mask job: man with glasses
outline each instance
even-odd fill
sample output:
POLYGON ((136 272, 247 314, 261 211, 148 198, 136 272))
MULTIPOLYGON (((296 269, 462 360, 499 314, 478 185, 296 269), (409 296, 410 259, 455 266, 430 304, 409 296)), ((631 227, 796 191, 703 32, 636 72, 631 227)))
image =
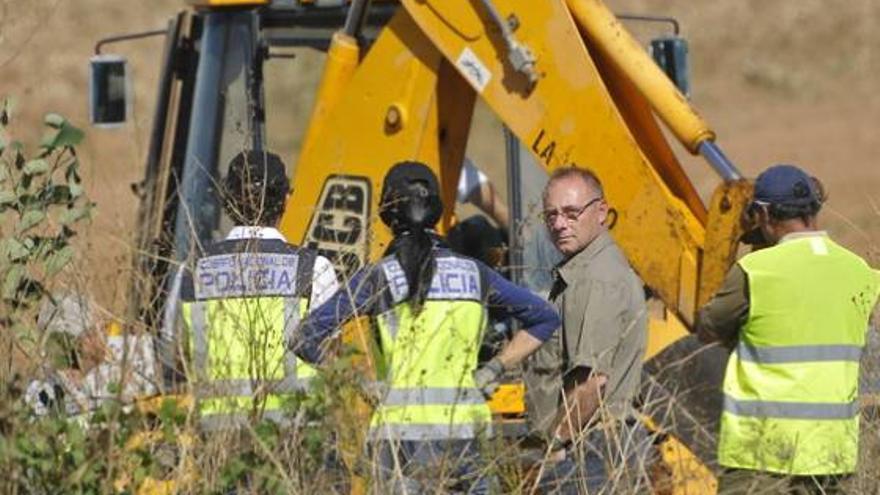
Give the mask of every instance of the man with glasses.
POLYGON ((731 268, 720 290, 699 312, 696 331, 703 342, 719 342, 733 349, 728 362, 723 385, 724 398, 718 446, 718 463, 724 468, 718 489, 722 493, 838 493, 840 478, 856 471, 859 431, 859 363, 865 344, 869 319, 880 290, 880 278, 863 259, 832 241, 817 225, 817 215, 825 198, 820 183, 795 165, 775 165, 758 176, 748 214, 753 227, 750 243, 765 246, 744 256, 731 268))
POLYGON ((647 315, 643 285, 608 232, 607 223, 609 210, 600 181, 591 171, 574 167, 555 170, 546 185, 543 197, 543 217, 552 241, 565 259, 555 268, 555 280, 549 296, 562 317, 562 328, 530 360, 526 376, 528 414, 534 428, 550 439, 550 457, 556 462, 547 467, 542 482, 543 488, 564 493, 637 492, 648 490, 645 459, 652 448, 647 433, 635 418, 632 404, 639 385, 647 336, 647 315))

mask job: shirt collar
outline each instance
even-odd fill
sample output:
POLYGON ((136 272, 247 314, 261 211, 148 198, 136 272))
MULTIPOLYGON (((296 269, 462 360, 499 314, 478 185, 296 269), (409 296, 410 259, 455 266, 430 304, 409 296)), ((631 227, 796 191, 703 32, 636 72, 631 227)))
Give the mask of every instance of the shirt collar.
POLYGON ((561 262, 556 266, 555 270, 564 281, 569 282, 586 266, 603 250, 613 242, 612 238, 607 231, 603 231, 583 249, 569 258, 561 262))
POLYGON ((806 238, 815 237, 827 237, 827 232, 823 230, 817 230, 815 231, 806 231, 794 232, 787 234, 781 238, 778 242, 779 244, 789 241, 806 238))
POLYGON ((287 242, 286 238, 276 229, 271 227, 249 226, 235 226, 229 233, 225 240, 253 239, 268 239, 279 240, 287 242))

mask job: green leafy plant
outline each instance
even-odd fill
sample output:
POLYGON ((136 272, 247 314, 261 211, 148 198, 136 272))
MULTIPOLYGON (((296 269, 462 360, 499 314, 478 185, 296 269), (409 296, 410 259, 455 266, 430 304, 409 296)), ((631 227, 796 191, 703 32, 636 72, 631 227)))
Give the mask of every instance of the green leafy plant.
POLYGON ((0 228, 4 229, 0 247, 0 313, 8 315, 18 308, 31 307, 46 295, 45 280, 57 274, 70 263, 74 252, 69 242, 75 234, 74 225, 88 219, 94 206, 85 195, 79 171, 80 164, 75 149, 85 134, 60 115, 48 114, 43 122, 47 128, 36 155, 30 156, 21 141, 5 139, 11 121, 12 104, 7 98, 0 109, 0 228))

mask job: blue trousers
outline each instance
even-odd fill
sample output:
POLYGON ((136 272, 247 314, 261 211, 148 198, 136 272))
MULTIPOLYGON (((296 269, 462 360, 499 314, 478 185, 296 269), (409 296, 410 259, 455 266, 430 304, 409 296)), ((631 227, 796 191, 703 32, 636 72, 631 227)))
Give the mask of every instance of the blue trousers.
POLYGON ((546 465, 539 484, 539 492, 565 495, 586 494, 633 493, 650 493, 651 488, 648 473, 654 454, 653 442, 647 431, 641 423, 625 424, 606 429, 596 429, 589 431, 579 445, 570 448, 564 460, 546 465))
POLYGON ((488 494, 491 480, 486 473, 476 440, 425 440, 421 441, 376 441, 371 446, 374 468, 374 493, 406 493, 410 494, 433 493, 464 493, 477 495, 488 494))

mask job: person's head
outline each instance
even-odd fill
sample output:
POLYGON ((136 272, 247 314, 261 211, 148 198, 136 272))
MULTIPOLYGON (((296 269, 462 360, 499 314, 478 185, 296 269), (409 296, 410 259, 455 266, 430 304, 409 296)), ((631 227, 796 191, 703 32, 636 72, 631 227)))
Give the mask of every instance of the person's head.
POLYGON ((236 225, 259 226, 275 226, 283 214, 290 187, 284 164, 276 154, 266 151, 247 150, 238 154, 230 162, 224 184, 225 189, 224 204, 225 209, 236 225))
POLYGON ((584 249, 606 229, 605 222, 608 215, 608 205, 604 198, 603 188, 597 176, 590 170, 571 166, 555 170, 551 175, 543 193, 543 211, 542 216, 554 245, 566 258, 570 257, 584 249))
POLYGON ((448 244, 452 250, 469 257, 477 259, 494 268, 500 268, 504 265, 507 241, 506 233, 503 229, 493 226, 484 215, 477 214, 457 223, 450 229, 447 235, 448 244))
POLYGON ((443 208, 441 200, 438 181, 432 170, 425 164, 413 161, 404 161, 396 164, 391 168, 384 179, 380 200, 380 218, 392 231, 394 238, 385 255, 395 255, 404 271, 410 290, 410 302, 415 312, 419 312, 427 296, 436 266, 433 253, 434 239, 431 231, 440 219, 443 208))
POLYGON ((392 231, 395 236, 415 230, 433 229, 441 217, 443 206, 440 198, 439 183, 433 171, 425 164, 414 161, 403 161, 395 164, 388 172, 385 177, 380 198, 380 218, 392 231))
POLYGON ((756 180, 752 199, 747 209, 747 214, 750 221, 760 232, 764 242, 769 245, 776 244, 781 238, 790 233, 817 229, 816 217, 825 199, 824 191, 819 181, 796 166, 783 164, 770 167, 760 174, 756 180))

